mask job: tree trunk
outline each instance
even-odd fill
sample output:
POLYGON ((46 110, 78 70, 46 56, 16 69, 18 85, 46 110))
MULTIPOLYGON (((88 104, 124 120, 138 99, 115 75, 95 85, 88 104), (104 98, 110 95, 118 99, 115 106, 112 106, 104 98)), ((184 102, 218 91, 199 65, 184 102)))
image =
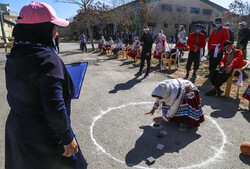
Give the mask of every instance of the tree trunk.
POLYGON ((90 38, 89 36, 91 43, 92 47, 92 51, 94 51, 95 50, 93 38, 93 28, 90 28, 92 27, 88 24, 87 28, 89 33, 90 38))
POLYGON ((90 38, 89 36, 92 46, 92 51, 96 50, 95 49, 94 47, 93 34, 93 28, 90 24, 90 20, 88 19, 90 19, 89 14, 89 12, 87 8, 86 4, 82 5, 84 6, 84 9, 86 13, 87 23, 87 29, 89 33, 90 38))

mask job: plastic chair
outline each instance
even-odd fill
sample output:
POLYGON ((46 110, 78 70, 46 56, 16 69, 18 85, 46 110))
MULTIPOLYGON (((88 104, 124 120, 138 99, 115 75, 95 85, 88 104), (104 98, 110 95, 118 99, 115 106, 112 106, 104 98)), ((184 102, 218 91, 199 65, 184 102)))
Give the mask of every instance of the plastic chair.
POLYGON ((162 53, 161 56, 161 65, 165 60, 168 64, 168 70, 171 70, 172 61, 174 61, 174 65, 176 70, 177 68, 176 60, 174 58, 176 57, 174 57, 177 53, 176 51, 175 53, 171 53, 169 58, 167 57, 167 53, 162 53))
POLYGON ((5 52, 6 54, 9 48, 11 51, 12 46, 12 43, 6 43, 4 44, 5 52))
MULTIPOLYGON (((237 80, 238 82, 239 78, 234 76, 235 72, 238 71, 242 71, 248 67, 249 63, 249 61, 244 60, 243 67, 241 68, 237 68, 233 70, 231 77, 228 78, 226 85, 226 91, 225 95, 228 96, 230 96, 230 94, 232 83, 233 80, 237 80)), ((239 88, 241 87, 237 86, 237 97, 239 94, 239 88)))

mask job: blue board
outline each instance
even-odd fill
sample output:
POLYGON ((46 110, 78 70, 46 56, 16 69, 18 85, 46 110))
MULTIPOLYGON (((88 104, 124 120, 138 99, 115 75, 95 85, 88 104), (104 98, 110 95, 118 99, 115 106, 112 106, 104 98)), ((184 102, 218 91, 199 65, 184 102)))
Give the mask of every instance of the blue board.
POLYGON ((80 94, 81 89, 84 77, 87 69, 88 63, 86 62, 84 63, 75 63, 67 65, 66 64, 66 69, 67 69, 70 75, 72 80, 75 87, 75 93, 73 99, 78 99, 80 94))

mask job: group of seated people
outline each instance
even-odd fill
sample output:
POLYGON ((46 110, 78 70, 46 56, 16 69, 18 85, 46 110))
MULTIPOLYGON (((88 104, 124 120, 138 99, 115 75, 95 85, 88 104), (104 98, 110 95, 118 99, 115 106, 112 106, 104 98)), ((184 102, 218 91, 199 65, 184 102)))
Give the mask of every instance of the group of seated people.
MULTIPOLYGON (((117 40, 117 44, 112 50, 112 51, 116 57, 119 50, 124 50, 128 51, 127 55, 135 59, 135 57, 139 54, 140 54, 141 43, 138 37, 135 37, 134 39, 133 46, 125 48, 122 48, 123 44, 121 40, 119 39, 117 40)), ((167 45, 166 37, 161 29, 159 32, 158 38, 156 40, 156 46, 153 57, 159 59, 159 63, 160 63, 161 55, 162 53, 166 53, 167 45)), ((104 37, 102 36, 98 46, 100 52, 103 51, 103 53, 106 53, 106 51, 111 49, 111 48, 114 43, 112 39, 112 37, 110 37, 108 42, 106 44, 104 37)))

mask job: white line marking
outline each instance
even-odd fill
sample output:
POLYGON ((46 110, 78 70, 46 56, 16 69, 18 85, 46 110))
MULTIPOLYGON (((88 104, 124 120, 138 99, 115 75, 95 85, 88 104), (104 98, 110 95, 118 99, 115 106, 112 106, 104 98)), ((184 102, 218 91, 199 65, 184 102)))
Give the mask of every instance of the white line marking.
MULTIPOLYGON (((204 116, 211 121, 218 129, 220 133, 222 136, 222 140, 221 147, 217 149, 215 147, 216 152, 213 157, 210 158, 203 162, 198 164, 194 164, 186 167, 181 167, 177 169, 188 169, 200 167, 203 167, 212 163, 219 159, 221 159, 223 158, 224 148, 224 147, 227 142, 227 138, 224 132, 215 120, 214 120, 210 117, 206 115, 204 116)), ((123 161, 120 160, 116 158, 106 151, 103 147, 99 145, 93 135, 93 129, 96 121, 98 120, 104 115, 113 110, 120 109, 121 109, 128 106, 137 105, 149 104, 153 104, 153 102, 139 102, 137 103, 132 103, 126 104, 116 107, 112 107, 105 111, 101 111, 101 114, 95 117, 94 117, 92 125, 90 127, 90 135, 92 140, 94 144, 97 148, 97 150, 101 151, 108 156, 114 160, 118 162, 129 166, 129 164, 127 164, 123 161)), ((146 169, 154 169, 156 168, 151 168, 140 166, 133 166, 133 168, 146 169)), ((131 165, 133 165, 132 163, 131 165)))

